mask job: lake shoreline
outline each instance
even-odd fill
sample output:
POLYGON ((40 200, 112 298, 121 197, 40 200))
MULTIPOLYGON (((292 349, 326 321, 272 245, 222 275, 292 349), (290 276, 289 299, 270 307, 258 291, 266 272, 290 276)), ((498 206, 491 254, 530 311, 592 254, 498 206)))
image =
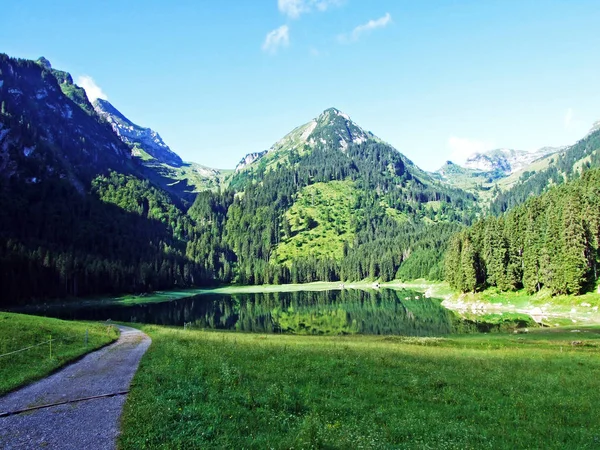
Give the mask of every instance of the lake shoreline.
POLYGON ((31 312, 42 311, 48 308, 73 306, 86 307, 114 305, 131 306, 140 304, 163 303, 196 296, 273 293, 339 291, 347 289, 364 290, 395 289, 408 289, 422 293, 422 298, 436 298, 442 301, 442 306, 463 316, 479 316, 493 314, 517 313, 529 315, 539 324, 549 326, 561 326, 577 324, 600 324, 600 293, 590 293, 579 296, 550 297, 544 294, 529 295, 522 292, 499 292, 492 289, 475 293, 457 293, 451 290, 447 283, 429 281, 421 279, 410 281, 402 281, 396 280, 384 283, 369 281, 362 281, 345 283, 337 282, 321 282, 275 285, 231 285, 209 288, 180 289, 138 294, 129 294, 118 296, 91 298, 76 298, 69 300, 58 300, 32 305, 9 308, 8 311, 18 312, 25 311, 31 312))

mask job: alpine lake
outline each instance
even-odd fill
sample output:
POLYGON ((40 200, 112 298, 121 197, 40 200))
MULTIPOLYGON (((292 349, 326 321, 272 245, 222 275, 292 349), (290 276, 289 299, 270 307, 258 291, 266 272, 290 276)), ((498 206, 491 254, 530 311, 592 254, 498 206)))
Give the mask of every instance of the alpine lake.
POLYGON ((428 298, 421 292, 405 289, 382 288, 378 289, 341 289, 318 291, 270 292, 227 294, 205 293, 183 298, 159 302, 141 302, 134 304, 116 301, 88 301, 56 304, 50 303, 15 311, 70 320, 110 321, 161 325, 200 329, 229 330, 240 332, 265 333, 283 333, 309 335, 333 335, 356 334, 417 336, 439 336, 453 334, 502 331, 535 325, 527 316, 499 316, 492 320, 474 317, 465 317, 444 307, 440 299, 428 298))

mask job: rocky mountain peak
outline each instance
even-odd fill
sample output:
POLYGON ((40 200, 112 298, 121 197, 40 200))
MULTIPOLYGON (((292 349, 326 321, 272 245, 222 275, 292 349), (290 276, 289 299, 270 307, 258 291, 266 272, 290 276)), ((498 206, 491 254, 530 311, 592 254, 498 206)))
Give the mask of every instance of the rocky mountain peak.
POLYGON ((309 122, 296 128, 274 144, 266 151, 256 152, 247 154, 236 166, 236 172, 240 171, 263 157, 274 158, 281 152, 297 151, 301 153, 316 148, 322 148, 339 150, 345 153, 350 145, 359 145, 370 139, 380 140, 370 132, 365 130, 352 121, 349 115, 336 108, 332 107, 325 110, 315 118, 309 122))
POLYGON ((325 122, 329 123, 330 122, 337 117, 340 117, 345 120, 351 121, 350 116, 336 108, 332 107, 325 110, 320 114, 316 120, 319 122, 325 122))
POLYGON ((344 153, 350 144, 360 144, 371 138, 375 138, 373 134, 365 130, 352 121, 348 115, 336 108, 331 107, 322 113, 313 121, 312 130, 306 137, 306 142, 311 146, 324 145, 328 147, 338 148, 344 153))
POLYGON ((240 160, 240 162, 236 165, 235 170, 236 173, 240 171, 257 160, 264 156, 267 152, 266 149, 265 151, 257 152, 250 153, 248 154, 240 160))
POLYGON ((151 129, 142 127, 135 124, 114 107, 111 103, 106 100, 98 99, 94 103, 94 108, 99 115, 105 118, 122 141, 130 145, 137 146, 145 152, 160 162, 176 167, 180 167, 183 163, 182 159, 174 152, 169 147, 162 139, 158 133, 151 129))

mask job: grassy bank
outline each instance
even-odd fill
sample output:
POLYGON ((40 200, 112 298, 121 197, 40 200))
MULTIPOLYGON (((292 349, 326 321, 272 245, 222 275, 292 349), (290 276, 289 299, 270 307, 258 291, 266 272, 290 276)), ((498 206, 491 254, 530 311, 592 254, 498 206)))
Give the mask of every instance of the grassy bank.
POLYGON ((147 326, 143 330, 151 335, 154 343, 142 361, 124 412, 120 448, 341 448, 597 448, 600 443, 600 392, 597 388, 600 360, 597 356, 600 343, 598 329, 582 329, 579 333, 544 329, 525 335, 484 335, 455 337, 444 339, 365 336, 339 337, 314 337, 283 335, 266 335, 196 331, 147 326))
POLYGON ((49 344, 38 345, 28 350, 0 357, 0 395, 5 393, 31 381, 44 377, 66 363, 90 351, 100 347, 118 338, 118 330, 114 327, 95 323, 71 322, 48 318, 0 312, 0 355, 2 355, 47 341, 52 337, 52 355, 49 344), (88 330, 88 344, 85 343, 86 330, 88 330))

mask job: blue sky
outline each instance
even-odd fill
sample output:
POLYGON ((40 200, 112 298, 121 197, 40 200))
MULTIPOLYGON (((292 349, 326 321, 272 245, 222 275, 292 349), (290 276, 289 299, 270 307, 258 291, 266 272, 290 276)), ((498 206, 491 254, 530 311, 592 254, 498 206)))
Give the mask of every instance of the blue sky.
POLYGON ((469 152, 504 147, 532 150, 547 145, 563 145, 577 142, 600 116, 600 34, 597 30, 600 16, 597 0, 463 0, 428 1, 376 0, 333 0, 127 1, 105 0, 101 2, 22 0, 4 3, 0 17, 0 51, 21 58, 47 57, 55 67, 71 72, 75 80, 89 76, 111 103, 137 124, 154 128, 182 158, 217 168, 232 168, 245 153, 266 149, 293 128, 310 120, 328 107, 336 106, 427 170, 435 170, 447 159, 460 160, 469 152))

